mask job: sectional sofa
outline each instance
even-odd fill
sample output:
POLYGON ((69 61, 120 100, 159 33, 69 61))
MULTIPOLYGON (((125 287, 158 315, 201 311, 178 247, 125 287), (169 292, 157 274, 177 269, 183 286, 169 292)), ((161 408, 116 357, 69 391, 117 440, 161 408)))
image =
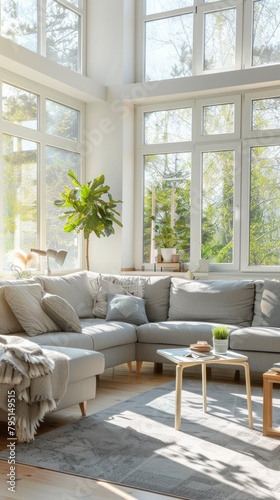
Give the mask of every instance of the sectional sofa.
POLYGON ((103 353, 104 364, 99 366, 99 374, 103 369, 126 363, 132 369, 131 363, 135 360, 140 371, 142 362, 167 363, 156 351, 161 348, 187 346, 200 340, 206 340, 212 344, 212 326, 218 324, 227 324, 230 328, 229 348, 247 356, 252 371, 263 373, 280 359, 280 283, 274 280, 196 281, 167 276, 137 276, 98 274, 87 270, 63 276, 42 276, 24 280, 0 281, 0 335, 16 335, 52 349, 74 348, 103 353))

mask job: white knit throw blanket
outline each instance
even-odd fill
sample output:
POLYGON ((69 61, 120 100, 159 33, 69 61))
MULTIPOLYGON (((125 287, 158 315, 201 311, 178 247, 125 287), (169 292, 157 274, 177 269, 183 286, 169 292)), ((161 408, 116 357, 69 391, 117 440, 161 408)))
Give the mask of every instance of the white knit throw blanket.
POLYGON ((66 392, 69 375, 69 358, 64 354, 42 348, 37 344, 26 339, 11 335, 0 335, 0 407, 7 412, 8 390, 15 389, 16 396, 15 411, 15 426, 17 442, 28 442, 33 440, 39 424, 43 419, 46 413, 54 410, 66 392))

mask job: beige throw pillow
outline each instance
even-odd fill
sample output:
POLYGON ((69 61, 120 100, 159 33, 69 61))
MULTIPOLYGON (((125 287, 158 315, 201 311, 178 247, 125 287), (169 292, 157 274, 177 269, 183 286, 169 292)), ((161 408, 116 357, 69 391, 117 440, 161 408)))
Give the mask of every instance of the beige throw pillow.
POLYGON ((56 331, 60 331, 60 329, 44 311, 41 306, 41 301, 44 294, 44 291, 39 284, 31 284, 33 285, 7 286, 4 287, 4 294, 5 298, 24 331, 30 336, 35 336, 41 333, 46 333, 56 331))
POLYGON ((32 278, 27 280, 0 280, 0 334, 5 334, 12 333, 10 334, 19 333, 23 331, 22 325, 21 326, 11 309, 4 296, 4 286, 19 286, 23 284, 29 285, 36 283, 32 278))
POLYGON ((73 307, 64 299, 56 295, 46 293, 43 297, 41 301, 42 308, 53 321, 64 331, 81 333, 82 329, 79 318, 76 313, 73 307))

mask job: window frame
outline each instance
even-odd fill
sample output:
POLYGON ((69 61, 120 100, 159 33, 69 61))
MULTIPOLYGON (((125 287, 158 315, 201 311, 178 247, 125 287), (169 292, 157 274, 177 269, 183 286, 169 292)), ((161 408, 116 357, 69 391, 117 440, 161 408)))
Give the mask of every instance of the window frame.
MULTIPOLYGON (((2 106, 1 104, 0 118, 1 160, 3 155, 2 142, 2 135, 6 134, 19 137, 27 140, 37 142, 38 148, 37 183, 37 241, 40 248, 46 248, 46 193, 44 189, 44 182, 46 170, 46 147, 48 146, 79 154, 81 159, 80 164, 80 179, 82 183, 85 176, 85 158, 83 141, 85 126, 85 104, 77 99, 68 96, 59 92, 30 81, 7 71, 1 69, 0 74, 0 96, 2 104, 2 82, 18 87, 28 92, 32 92, 38 95, 38 130, 36 130, 4 120, 2 116, 2 106), (79 129, 80 127, 80 140, 76 141, 45 133, 46 120, 45 109, 45 104, 48 99, 52 100, 68 107, 74 108, 80 112, 79 129)), ((77 234, 78 242, 77 248, 78 256, 77 260, 78 264, 76 269, 81 269, 83 262, 83 250, 84 242, 81 234, 77 234)), ((0 249, 0 267, 3 271, 3 256, 0 249)), ((40 272, 44 269, 43 263, 40 262, 40 272)), ((0 168, 0 178, 2 179, 3 170, 0 168)), ((3 274, 8 274, 5 270, 3 274)), ((67 271, 64 267, 63 272, 67 271)))
POLYGON ((264 137, 260 140, 258 137, 254 138, 245 139, 243 143, 242 152, 243 161, 242 178, 242 195, 243 207, 242 211, 243 215, 241 219, 241 234, 246 235, 246 238, 242 239, 240 248, 241 260, 241 269, 245 272, 279 272, 280 266, 272 265, 255 266, 249 265, 250 249, 250 183, 251 178, 250 157, 250 148, 261 146, 267 147, 266 146, 280 145, 280 132, 278 139, 275 137, 264 137))
POLYGON ((195 137, 198 142, 204 141, 210 142, 217 141, 226 141, 234 139, 239 139, 241 132, 241 96, 237 94, 232 94, 232 95, 212 97, 203 99, 197 99, 196 104, 196 120, 195 137), (231 133, 207 135, 203 134, 203 108, 207 106, 221 105, 233 103, 235 108, 234 119, 234 132, 231 133))
POLYGON ((201 54, 201 58, 195 59, 194 66, 196 69, 195 74, 201 75, 204 74, 213 74, 226 72, 236 70, 241 68, 242 52, 242 37, 243 15, 243 4, 242 0, 233 0, 230 6, 228 1, 224 0, 217 2, 209 3, 198 6, 197 11, 197 16, 196 21, 197 25, 195 29, 196 37, 196 53, 201 54), (230 67, 207 70, 203 68, 204 54, 204 36, 205 28, 204 24, 205 14, 212 12, 217 12, 231 9, 236 7, 236 23, 235 46, 235 64, 230 67))
MULTIPOLYGON (((141 82, 145 82, 145 73, 146 69, 145 54, 145 24, 149 21, 168 18, 184 14, 193 13, 193 21, 194 25, 193 34, 193 52, 192 67, 193 69, 192 76, 220 73, 241 69, 242 65, 242 50, 244 15, 243 0, 232 0, 233 5, 229 5, 228 0, 222 0, 206 3, 202 0, 194 0, 193 6, 146 15, 145 12, 145 0, 137 0, 136 5, 136 63, 135 80, 141 82), (211 12, 231 9, 229 8, 236 8, 236 26, 235 49, 235 63, 232 67, 224 69, 220 68, 217 70, 203 70, 203 64, 204 42, 204 13, 211 12), (195 56, 201 54, 200 60, 195 56)), ((170 78, 171 82, 177 78, 170 78)), ((246 9, 251 7, 247 5, 246 9)), ((247 4, 251 2, 244 2, 247 4)), ((191 78, 191 76, 185 78, 191 78)))
MULTIPOLYGON (((37 51, 33 52, 44 57, 58 65, 59 67, 63 67, 81 75, 86 75, 86 38, 87 32, 86 28, 87 6, 87 0, 81 0, 81 6, 77 7, 66 0, 53 0, 53 1, 78 15, 79 19, 79 37, 80 41, 78 49, 77 72, 68 67, 59 64, 47 57, 46 52, 47 39, 46 26, 46 10, 47 0, 37 0, 37 37, 38 35, 37 44, 37 51)), ((22 46, 15 42, 11 42, 17 45, 22 46)), ((3 37, 8 40, 10 40, 9 38, 3 37)), ((0 16, 0 24, 1 22, 1 14, 0 16)))
POLYGON ((203 194, 202 190, 203 182, 203 168, 202 159, 203 153, 225 151, 235 151, 234 182, 233 221, 233 256, 232 263, 210 263, 211 271, 217 272, 234 271, 239 270, 240 264, 240 255, 239 251, 240 245, 240 230, 239 225, 241 201, 241 143, 238 141, 233 142, 229 141, 221 144, 220 142, 214 142, 210 144, 200 144, 195 148, 192 177, 192 182, 194 185, 192 192, 191 208, 192 206, 191 217, 191 264, 195 267, 199 267, 199 259, 201 259, 202 237, 202 198, 203 194))
POLYGON ((135 189, 135 265, 140 267, 144 264, 142 260, 143 238, 144 156, 148 154, 159 154, 175 152, 191 152, 193 157, 191 180, 192 185, 191 200, 191 215, 190 268, 195 270, 199 265, 201 242, 202 187, 202 167, 201 160, 203 152, 229 150, 235 150, 235 187, 233 209, 234 238, 233 243, 233 261, 229 264, 210 264, 209 272, 226 273, 243 273, 279 272, 280 265, 266 266, 249 266, 250 182, 250 147, 276 145, 280 145, 280 129, 263 131, 250 131, 248 125, 250 121, 249 117, 252 100, 273 97, 280 97, 280 87, 272 89, 260 89, 256 91, 243 91, 204 98, 197 97, 190 100, 170 101, 166 104, 162 103, 158 104, 140 105, 136 107, 136 166, 135 189), (193 108, 193 140, 189 142, 161 144, 144 144, 144 113, 190 106, 193 108), (224 103, 227 102, 235 102, 237 107, 236 117, 237 129, 234 134, 229 134, 206 136, 201 136, 200 129, 202 111, 203 105, 224 103))
POLYGON ((280 135, 280 129, 274 129, 254 130, 251 128, 253 108, 252 103, 255 100, 270 99, 268 98, 280 97, 280 88, 278 87, 274 89, 268 89, 261 91, 249 92, 245 94, 244 103, 243 127, 244 131, 244 135, 249 138, 262 138, 265 136, 275 137, 280 135))

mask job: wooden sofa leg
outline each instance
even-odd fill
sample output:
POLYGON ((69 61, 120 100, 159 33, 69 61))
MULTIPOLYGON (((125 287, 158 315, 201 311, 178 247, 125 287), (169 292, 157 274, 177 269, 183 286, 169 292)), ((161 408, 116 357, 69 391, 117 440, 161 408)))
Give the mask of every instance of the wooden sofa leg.
POLYGON ((236 371, 235 369, 234 380, 234 381, 239 382, 240 382, 240 371, 238 368, 236 371))
POLYGON ((133 369, 132 366, 132 362, 127 362, 127 366, 128 366, 130 372, 132 373, 133 369))
POLYGON ((136 372, 139 373, 140 373, 143 362, 137 361, 136 364, 136 372))
POLYGON ((87 402, 88 401, 84 401, 80 403, 79 404, 81 411, 83 417, 86 416, 87 402))
POLYGON ((154 363, 154 373, 162 373, 163 371, 163 364, 161 363, 154 363))

